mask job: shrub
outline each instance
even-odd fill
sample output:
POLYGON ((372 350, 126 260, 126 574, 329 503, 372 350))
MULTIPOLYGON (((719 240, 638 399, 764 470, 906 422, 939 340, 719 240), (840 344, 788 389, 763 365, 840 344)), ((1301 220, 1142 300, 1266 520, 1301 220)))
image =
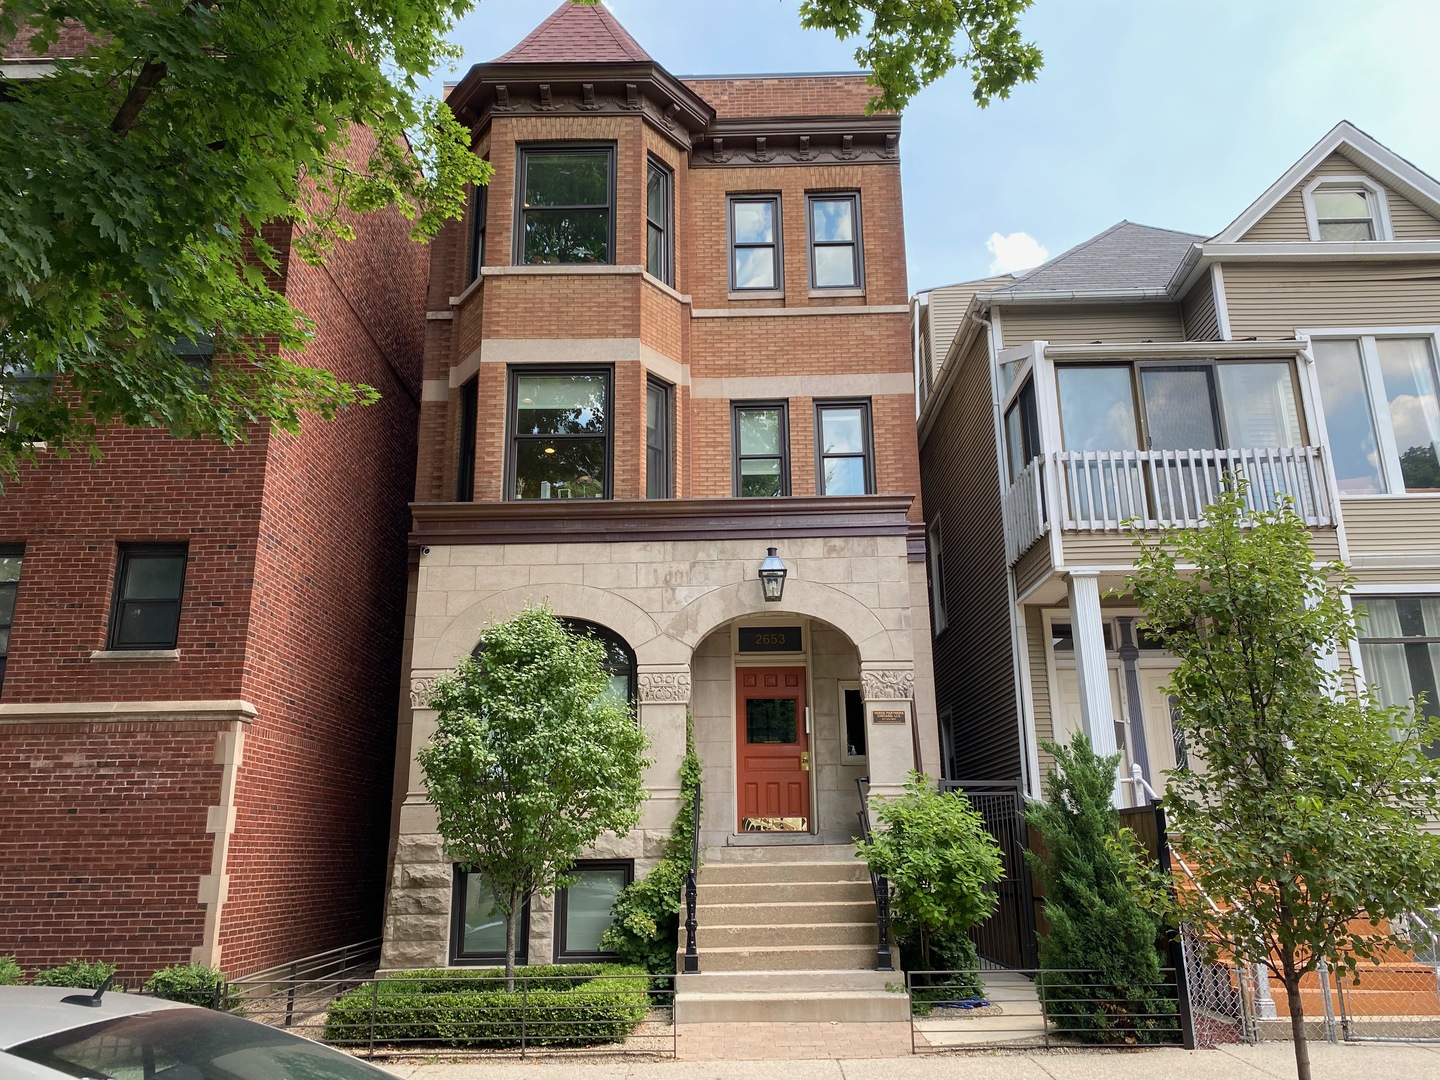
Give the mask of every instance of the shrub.
POLYGON ((143 985, 143 992, 155 997, 216 1009, 227 1009, 231 1003, 231 995, 223 974, 218 968, 193 964, 172 965, 154 973, 143 985))
POLYGON ((24 972, 13 956, 5 955, 0 955, 0 985, 19 985, 23 983, 24 977, 24 972))
POLYGON ((680 768, 681 788, 680 808, 659 862, 646 876, 634 882, 619 894, 613 906, 611 925, 602 939, 601 947, 618 955, 624 963, 637 965, 656 975, 673 975, 679 940, 679 916, 687 874, 690 866, 694 833, 694 808, 701 798, 702 764, 694 749, 692 720, 687 714, 686 731, 686 752, 680 768))
POLYGON ((644 1018, 649 1008, 648 975, 636 968, 611 965, 524 966, 516 972, 516 991, 506 992, 503 969, 459 971, 445 969, 404 972, 349 992, 330 1004, 324 1030, 325 1041, 342 1046, 374 1041, 502 1048, 526 1045, 584 1046, 623 1041, 644 1018))
POLYGON ((66 987, 97 989, 116 972, 115 965, 99 961, 88 961, 77 959, 72 959, 64 964, 43 970, 36 974, 32 984, 39 986, 66 987))
POLYGON ((1122 830, 1111 799, 1118 756, 1098 757, 1082 732, 1066 747, 1047 741, 1042 743, 1058 762, 1045 781, 1046 803, 1033 803, 1025 818, 1040 833, 1046 855, 1042 858, 1026 853, 1043 884, 1049 932, 1040 938, 1041 991, 1048 1011, 1064 1032, 1088 1042, 1162 1042, 1173 1038, 1175 1002, 1164 990, 1157 944, 1161 928, 1159 917, 1144 908, 1131 887, 1122 851, 1114 841, 1122 830))

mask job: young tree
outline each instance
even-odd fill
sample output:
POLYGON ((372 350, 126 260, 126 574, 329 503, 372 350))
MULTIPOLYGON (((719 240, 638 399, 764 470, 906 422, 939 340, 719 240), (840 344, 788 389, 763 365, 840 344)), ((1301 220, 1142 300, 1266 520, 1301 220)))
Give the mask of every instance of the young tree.
POLYGON ((1162 981, 1157 946, 1162 922, 1134 896, 1122 851, 1116 844, 1122 829, 1111 799, 1119 755, 1096 756, 1088 738, 1081 732, 1066 747, 1047 740, 1041 744, 1057 761, 1045 779, 1045 801, 1031 804, 1025 819, 1043 840, 1044 858, 1026 852, 1042 882, 1049 930, 1040 940, 1041 983, 1056 986, 1046 1009, 1067 1018, 1067 1030, 1086 1040, 1148 1042, 1175 1028, 1160 1021, 1175 1005, 1158 990, 1162 981))
POLYGON ((986 829, 981 816, 961 793, 940 793, 928 777, 913 771, 902 795, 872 802, 878 825, 871 840, 857 843, 857 854, 874 872, 887 877, 894 893, 890 908, 898 938, 917 939, 923 965, 932 966, 932 945, 953 947, 995 910, 999 897, 990 889, 1005 876, 998 844, 986 829))
POLYGON ((1315 565, 1306 527, 1287 502, 1272 511, 1249 511, 1242 480, 1210 507, 1199 530, 1171 530, 1159 541, 1136 540, 1141 549, 1129 587, 1144 613, 1147 627, 1179 661, 1171 687, 1178 703, 1177 725, 1201 764, 1169 776, 1165 807, 1201 887, 1221 908, 1217 913, 1194 890, 1179 890, 1183 916, 1230 956, 1260 962, 1283 983, 1291 1018, 1298 1076, 1311 1076, 1299 986, 1322 958, 1349 974, 1399 941, 1393 929, 1396 917, 1434 904, 1440 876, 1440 838, 1423 827, 1440 816, 1440 787, 1435 762, 1425 755, 1440 731, 1417 709, 1383 707, 1345 670, 1336 671, 1326 657, 1356 640, 1356 621, 1344 600, 1354 581, 1340 564, 1315 565))
POLYGON ((611 697, 603 644, 571 632, 545 607, 531 607, 486 631, 476 657, 463 660, 454 675, 441 680, 430 699, 439 714, 435 736, 417 755, 447 855, 474 873, 489 890, 506 923, 506 990, 514 990, 517 919, 532 895, 548 895, 569 884, 568 871, 604 831, 623 836, 638 822, 647 740, 628 705, 611 697))

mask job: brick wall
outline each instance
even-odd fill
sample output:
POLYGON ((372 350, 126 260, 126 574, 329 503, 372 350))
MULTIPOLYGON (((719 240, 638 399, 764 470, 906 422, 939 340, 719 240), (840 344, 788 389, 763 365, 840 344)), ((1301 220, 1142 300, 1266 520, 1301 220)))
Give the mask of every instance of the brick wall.
POLYGON ((218 803, 221 771, 216 759, 216 724, 180 723, 48 724, 13 726, 0 730, 0 951, 13 954, 30 973, 75 957, 115 962, 121 980, 132 985, 163 966, 186 962, 202 940, 206 912, 197 895, 199 877, 211 871, 212 838, 205 832, 207 807, 218 803))
POLYGON ((844 75, 790 75, 782 76, 698 77, 684 80, 686 85, 710 104, 720 117, 814 116, 860 116, 876 92, 864 72, 844 75))

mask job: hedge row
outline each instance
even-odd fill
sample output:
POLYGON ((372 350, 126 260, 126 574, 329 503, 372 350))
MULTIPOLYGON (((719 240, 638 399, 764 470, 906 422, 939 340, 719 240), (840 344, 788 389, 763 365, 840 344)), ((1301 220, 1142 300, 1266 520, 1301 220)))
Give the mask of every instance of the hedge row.
MULTIPOLYGON (((183 964, 168 967, 154 973, 143 983, 142 992, 150 996, 212 1008, 230 1008, 233 1004, 225 978, 218 968, 192 964, 183 964)), ((41 986, 98 989, 116 972, 115 965, 100 961, 73 959, 63 964, 36 972, 32 985, 41 986)), ((25 973, 12 956, 0 955, 0 985, 19 985, 25 982, 25 973)))
POLYGON ((503 971, 488 969, 469 972, 426 970, 403 972, 352 991, 332 1002, 327 1015, 323 1040, 337 1046, 367 1043, 421 1043, 455 1047, 478 1046, 501 1048, 525 1045, 548 1046, 584 1046, 623 1041, 645 1017, 648 1009, 648 976, 638 968, 599 964, 519 967, 515 992, 506 992, 503 971))

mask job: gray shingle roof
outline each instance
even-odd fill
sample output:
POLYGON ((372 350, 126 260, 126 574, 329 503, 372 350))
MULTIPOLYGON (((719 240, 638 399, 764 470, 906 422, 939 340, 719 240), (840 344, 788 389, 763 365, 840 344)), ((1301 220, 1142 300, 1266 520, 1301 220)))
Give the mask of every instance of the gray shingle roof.
POLYGON ((1058 298, 1071 295, 1134 293, 1137 297, 1162 294, 1192 244, 1205 240, 1204 236, 1150 227, 1122 221, 1040 266, 1021 275, 1010 285, 989 291, 986 295, 996 299, 1020 299, 1027 296, 1058 298))

